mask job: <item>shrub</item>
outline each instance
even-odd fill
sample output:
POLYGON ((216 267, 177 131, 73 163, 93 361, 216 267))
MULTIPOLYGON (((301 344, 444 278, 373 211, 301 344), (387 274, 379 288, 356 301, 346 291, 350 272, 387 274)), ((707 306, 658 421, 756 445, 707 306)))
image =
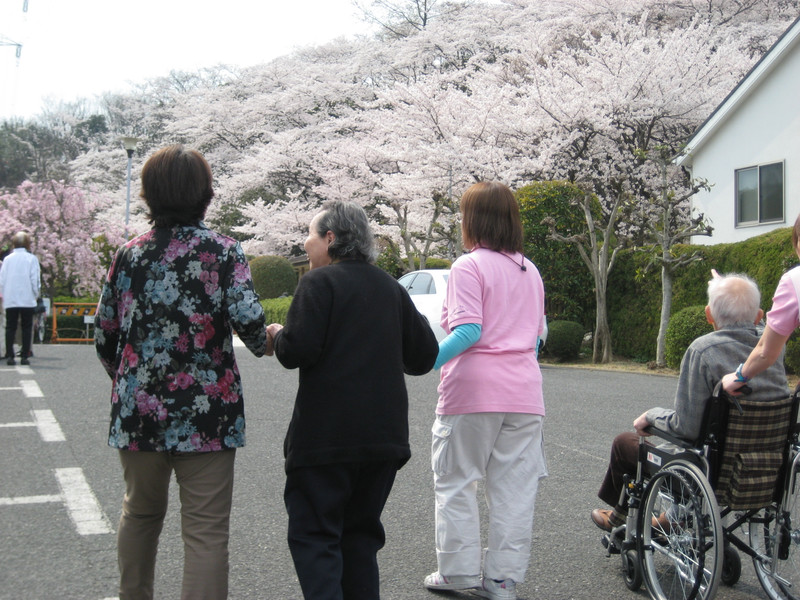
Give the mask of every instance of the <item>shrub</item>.
MULTIPOLYGON (((579 187, 564 181, 547 181, 532 184, 519 189, 514 193, 519 203, 524 236, 524 252, 537 267, 544 282, 545 290, 546 314, 554 320, 568 320, 581 322, 587 329, 593 323, 595 302, 593 278, 574 245, 551 239, 549 226, 542 222, 546 219, 552 219, 558 231, 567 236, 580 234, 587 229, 586 219, 582 205, 584 193, 579 187)), ((600 205, 595 201, 592 206, 598 217, 601 213, 600 205)))
POLYGON ((400 259, 394 247, 387 246, 379 254, 376 261, 376 265, 391 275, 396 279, 404 274, 404 268, 400 259))
MULTIPOLYGON (((710 277, 710 269, 714 268, 721 273, 747 273, 759 284, 762 298, 761 309, 770 309, 772 295, 782 274, 798 263, 791 241, 792 228, 786 226, 740 242, 711 245, 679 245, 673 250, 677 253, 699 252, 700 259, 680 269, 673 282, 672 311, 673 316, 681 309, 707 302, 707 284, 710 277)), ((652 269, 642 277, 638 277, 649 258, 647 254, 630 249, 619 252, 608 280, 608 313, 615 355, 644 360, 654 360, 656 351, 656 341, 659 325, 661 294, 660 269, 652 269)))
POLYGON ((697 338, 714 330, 713 326, 709 324, 706 318, 704 305, 693 305, 680 310, 671 317, 668 324, 665 339, 665 359, 668 367, 675 369, 679 367, 683 356, 689 345, 697 338))
POLYGON ((249 263, 255 290, 260 299, 278 298, 283 295, 293 295, 297 284, 297 276, 289 261, 285 257, 267 255, 254 258, 249 263))
POLYGON ((547 340, 546 344, 544 348, 547 354, 556 358, 561 361, 570 360, 578 358, 584 335, 584 329, 581 324, 573 321, 553 321, 548 324, 549 328, 547 340))
POLYGON ((428 257, 426 261, 425 269, 450 269, 452 264, 450 260, 440 258, 432 257, 428 257))
POLYGON ((800 337, 796 331, 788 338, 785 349, 784 364, 788 373, 798 375, 800 375, 800 337))
POLYGON ((261 304, 264 310, 267 324, 274 323, 285 325, 286 321, 286 317, 292 300, 291 296, 262 300, 261 304))

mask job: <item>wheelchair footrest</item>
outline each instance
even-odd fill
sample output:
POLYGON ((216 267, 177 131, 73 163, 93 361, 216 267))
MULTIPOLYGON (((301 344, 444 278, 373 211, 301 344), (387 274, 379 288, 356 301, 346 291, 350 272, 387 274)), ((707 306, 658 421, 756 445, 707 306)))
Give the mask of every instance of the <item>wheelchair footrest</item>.
POLYGON ((621 550, 620 546, 611 534, 604 534, 601 539, 602 545, 606 548, 608 556, 615 554, 620 554, 621 550))

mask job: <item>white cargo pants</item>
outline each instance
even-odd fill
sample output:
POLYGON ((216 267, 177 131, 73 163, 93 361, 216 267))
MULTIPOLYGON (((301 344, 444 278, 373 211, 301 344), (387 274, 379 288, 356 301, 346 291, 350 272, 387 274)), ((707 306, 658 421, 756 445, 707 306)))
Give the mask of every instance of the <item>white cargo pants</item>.
POLYGON ((458 415, 438 415, 432 429, 432 466, 434 474, 436 537, 438 571, 446 576, 483 574, 487 578, 522 582, 529 563, 534 509, 539 480, 547 475, 546 460, 543 447, 542 416, 522 413, 473 413, 458 415), (480 479, 484 479, 485 494, 489 515, 488 543, 480 570, 482 556, 477 488, 480 479))

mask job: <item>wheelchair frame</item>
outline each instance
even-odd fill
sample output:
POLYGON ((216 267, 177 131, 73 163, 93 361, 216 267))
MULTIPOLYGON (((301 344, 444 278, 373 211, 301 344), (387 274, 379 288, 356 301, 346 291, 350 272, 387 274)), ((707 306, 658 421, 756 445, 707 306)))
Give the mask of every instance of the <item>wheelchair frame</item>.
MULTIPOLYGON (((704 435, 699 443, 690 443, 650 427, 648 432, 670 443, 671 447, 652 446, 641 437, 636 477, 626 477, 619 505, 628 505, 627 521, 603 536, 602 541, 609 554, 621 554, 625 585, 635 592, 644 582, 653 600, 709 600, 714 598, 720 581, 728 585, 736 584, 741 574, 740 550, 752 559, 757 578, 771 600, 800 600, 800 431, 797 418, 800 383, 792 398, 792 419, 783 453, 783 460, 774 496, 777 500, 759 508, 739 510, 719 506, 708 476, 714 467, 708 457, 717 441, 704 423, 704 435), (746 533, 748 541, 741 539, 746 533)), ((714 392, 714 400, 721 394, 719 387, 714 392)), ((740 412, 742 407, 733 399, 740 412)))

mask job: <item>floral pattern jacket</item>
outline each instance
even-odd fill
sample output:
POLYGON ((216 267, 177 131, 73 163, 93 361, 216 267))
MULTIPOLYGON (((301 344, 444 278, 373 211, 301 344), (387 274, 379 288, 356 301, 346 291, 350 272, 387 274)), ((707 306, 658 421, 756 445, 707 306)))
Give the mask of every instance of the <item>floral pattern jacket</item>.
POLYGON ((117 252, 108 274, 95 316, 95 346, 100 361, 112 380, 109 446, 134 451, 209 452, 244 446, 245 442, 245 422, 241 381, 232 346, 232 329, 256 356, 262 356, 267 348, 265 315, 254 291, 249 267, 239 243, 209 229, 202 225, 156 228, 126 243, 117 252))

